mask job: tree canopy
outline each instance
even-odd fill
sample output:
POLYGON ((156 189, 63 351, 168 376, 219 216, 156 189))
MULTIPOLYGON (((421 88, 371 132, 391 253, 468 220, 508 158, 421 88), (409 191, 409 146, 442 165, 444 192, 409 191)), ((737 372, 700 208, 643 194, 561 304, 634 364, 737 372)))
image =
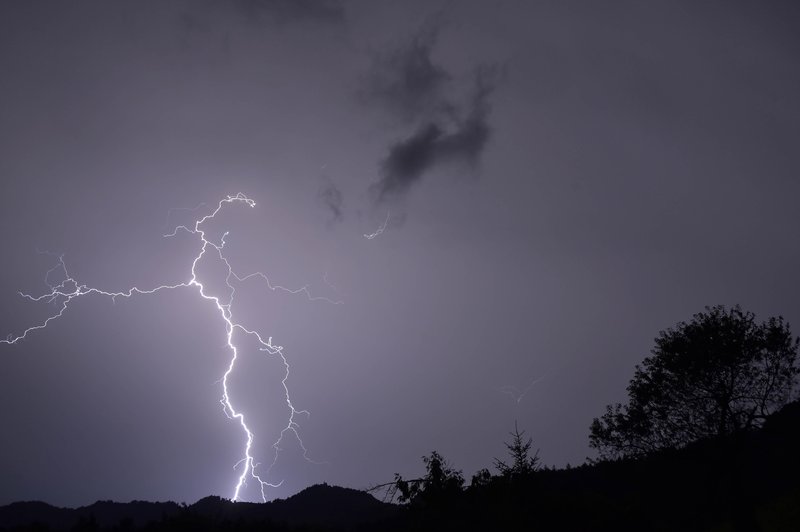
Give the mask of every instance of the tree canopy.
POLYGON ((627 389, 629 398, 628 404, 607 405, 604 416, 593 420, 590 430, 590 445, 604 458, 641 455, 658 449, 679 447, 698 439, 729 434, 759 427, 765 418, 789 400, 800 370, 797 365, 798 339, 792 337, 789 325, 781 316, 758 324, 753 313, 743 311, 738 305, 729 309, 718 305, 694 315, 691 321, 678 323, 675 327, 661 332, 649 357, 636 367, 634 376, 627 389))

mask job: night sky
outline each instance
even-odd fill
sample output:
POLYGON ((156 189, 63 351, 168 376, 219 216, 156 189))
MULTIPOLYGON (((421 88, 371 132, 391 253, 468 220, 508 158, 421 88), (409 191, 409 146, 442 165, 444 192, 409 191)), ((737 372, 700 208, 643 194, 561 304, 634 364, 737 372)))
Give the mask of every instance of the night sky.
MULTIPOLYGON (((580 464, 589 456, 588 425, 610 402, 623 401, 635 364, 647 356, 657 333, 709 305, 739 303, 762 319, 778 314, 800 327, 800 208, 800 8, 794 2, 447 2, 150 0, 142 2, 0 2, 0 336, 20 334, 58 310, 57 302, 30 302, 17 293, 46 294, 46 274, 60 254, 77 282, 111 292, 187 282, 200 245, 190 234, 162 235, 211 211, 219 200, 242 191, 257 206, 230 205, 204 227, 215 240, 228 230, 224 251, 236 273, 264 272, 272 282, 343 304, 268 289, 260 277, 237 283, 233 315, 282 347, 292 370, 288 382, 299 428, 310 462, 293 436, 284 437, 278 461, 268 473, 273 443, 287 419, 282 366, 242 334, 231 401, 248 416, 261 476, 282 486, 267 491, 268 498, 285 497, 320 481, 359 488, 422 472, 421 457, 437 449, 468 477, 506 452, 503 444, 517 419, 548 465, 580 464)), ((231 498, 244 441, 241 428, 222 413, 220 377, 230 361, 221 314, 193 288, 182 288, 114 300, 94 294, 75 298, 63 316, 14 345, 0 345, 0 503, 36 499, 60 505, 85 505, 98 499, 194 501, 211 493, 231 498)), ((224 270, 213 260, 197 268, 212 290, 224 290, 224 270)), ((256 484, 250 482, 241 498, 260 500, 256 484)))

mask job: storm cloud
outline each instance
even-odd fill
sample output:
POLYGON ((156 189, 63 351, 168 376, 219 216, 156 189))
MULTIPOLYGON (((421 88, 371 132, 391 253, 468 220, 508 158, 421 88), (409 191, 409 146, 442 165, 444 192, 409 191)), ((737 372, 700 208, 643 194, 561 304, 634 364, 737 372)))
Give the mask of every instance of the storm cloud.
POLYGON ((433 59, 434 48, 439 38, 442 25, 436 21, 413 36, 407 43, 375 57, 361 93, 364 103, 375 105, 413 132, 387 146, 387 154, 380 164, 381 178, 369 188, 375 202, 389 201, 403 195, 431 169, 445 163, 463 163, 475 168, 490 136, 491 128, 489 124, 490 98, 495 88, 496 68, 484 65, 478 66, 465 80, 461 80, 433 59), (468 96, 459 98, 465 91, 468 96))

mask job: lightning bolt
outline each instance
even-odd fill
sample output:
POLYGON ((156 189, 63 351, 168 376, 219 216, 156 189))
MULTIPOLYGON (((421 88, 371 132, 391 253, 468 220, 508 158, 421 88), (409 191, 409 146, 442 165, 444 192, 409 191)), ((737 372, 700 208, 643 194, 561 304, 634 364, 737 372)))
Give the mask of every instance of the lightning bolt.
POLYGON ((387 211, 387 215, 384 221, 381 226, 379 226, 377 230, 372 233, 367 234, 367 233, 363 234, 364 238, 371 240, 382 234, 385 230, 387 226, 390 216, 390 211, 387 211))
MULTIPOLYGON (((234 282, 242 283, 252 278, 261 278, 270 290, 305 295, 309 301, 323 301, 337 305, 343 302, 325 297, 313 296, 308 286, 292 289, 273 284, 265 274, 257 272, 242 276, 236 274, 224 253, 225 242, 228 232, 224 233, 218 242, 210 241, 201 227, 206 222, 213 219, 228 204, 242 204, 252 208, 256 206, 255 201, 239 193, 220 200, 213 212, 195 220, 193 225, 180 225, 163 237, 170 238, 183 231, 200 239, 200 251, 192 261, 189 280, 181 283, 162 285, 147 289, 142 289, 135 286, 124 291, 110 292, 78 283, 68 272, 63 255, 59 255, 56 265, 45 273, 45 282, 51 291, 37 296, 19 292, 22 297, 34 302, 58 303, 58 310, 39 324, 29 327, 15 337, 12 333, 0 343, 12 345, 24 340, 29 334, 47 327, 49 323, 61 317, 74 299, 94 294, 109 297, 115 302, 118 297, 129 298, 135 294, 144 295, 153 294, 160 291, 184 288, 196 289, 201 297, 214 305, 225 325, 227 345, 231 355, 227 368, 220 379, 223 392, 220 401, 226 416, 240 425, 245 437, 245 443, 241 458, 234 466, 234 470, 242 465, 233 493, 232 501, 238 500, 242 489, 250 478, 258 483, 263 502, 267 500, 266 491, 268 487, 278 487, 284 482, 270 483, 255 471, 258 466, 253 455, 254 434, 247 424, 244 413, 236 409, 231 401, 229 391, 229 378, 237 363, 239 352, 234 340, 234 333, 238 331, 257 340, 260 350, 271 356, 278 356, 284 367, 284 373, 281 382, 289 414, 287 422, 272 445, 273 459, 264 476, 269 474, 278 459, 281 443, 290 432, 296 439, 306 460, 316 463, 308 457, 308 450, 302 440, 296 418, 301 415, 310 416, 309 411, 296 409, 292 402, 287 382, 290 374, 290 366, 281 346, 273 343, 272 337, 265 338, 258 331, 249 329, 233 319, 232 307, 236 290, 234 282), (226 267, 225 285, 229 291, 228 298, 210 295, 196 273, 197 265, 206 254, 215 255, 226 267), (57 271, 61 272, 63 279, 59 284, 51 284, 50 279, 57 271)), ((194 211, 200 208, 203 204, 195 208, 184 210, 194 211)))

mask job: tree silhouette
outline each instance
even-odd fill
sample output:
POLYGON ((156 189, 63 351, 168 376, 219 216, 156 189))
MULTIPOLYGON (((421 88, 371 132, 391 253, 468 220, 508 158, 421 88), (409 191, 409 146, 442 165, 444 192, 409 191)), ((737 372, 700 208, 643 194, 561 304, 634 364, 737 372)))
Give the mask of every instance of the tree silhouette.
POLYGON ((463 473, 451 467, 447 462, 436 450, 429 455, 422 458, 426 468, 426 476, 419 478, 407 480, 397 473, 393 482, 372 487, 367 491, 373 491, 388 488, 387 494, 384 500, 392 501, 396 497, 399 502, 408 503, 414 506, 425 507, 437 506, 452 498, 462 491, 464 483, 463 473))
POLYGON ((495 458, 494 463, 502 477, 512 480, 527 477, 536 471, 539 467, 538 448, 532 457, 530 454, 532 443, 532 438, 524 439, 525 430, 520 432, 516 420, 515 425, 514 432, 510 433, 512 437, 511 442, 505 442, 511 461, 507 463, 499 459, 495 458))
POLYGON ((798 339, 793 339, 789 325, 780 317, 758 324, 753 313, 744 312, 738 305, 728 310, 724 306, 706 307, 706 312, 695 314, 690 322, 679 322, 675 328, 662 331, 656 339, 652 354, 638 366, 628 388, 629 401, 627 405, 608 405, 604 416, 593 420, 590 430, 590 444, 604 459, 639 455, 663 448, 679 447, 699 439, 753 429, 760 426, 766 417, 788 401, 800 370, 797 366, 798 339))

